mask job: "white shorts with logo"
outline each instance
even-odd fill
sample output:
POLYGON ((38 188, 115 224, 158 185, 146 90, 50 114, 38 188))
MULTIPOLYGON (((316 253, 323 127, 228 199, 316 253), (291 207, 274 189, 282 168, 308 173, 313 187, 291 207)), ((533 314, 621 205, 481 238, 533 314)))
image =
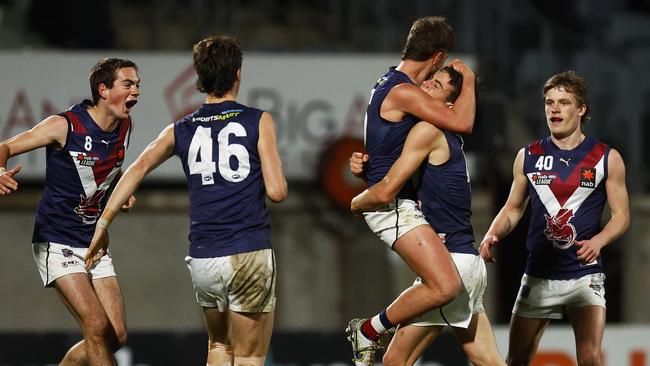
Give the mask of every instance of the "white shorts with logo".
POLYGON ((63 276, 74 273, 87 273, 92 280, 108 277, 116 276, 114 269, 110 252, 105 255, 98 261, 94 265, 88 272, 84 265, 84 258, 88 248, 80 248, 62 244, 44 242, 46 243, 33 243, 32 247, 33 251, 33 256, 43 282, 46 287, 52 286, 54 281, 63 276))
POLYGON ((538 278, 524 274, 521 281, 521 286, 512 312, 518 316, 530 318, 538 318, 559 319, 563 318, 565 307, 601 306, 606 309, 605 290, 604 284, 605 280, 604 272, 587 275, 577 279, 565 280, 553 280, 538 278))
MULTIPOLYGON (((473 315, 484 312, 483 301, 483 295, 487 286, 487 273, 485 264, 481 257, 477 255, 461 253, 450 253, 462 280, 463 288, 457 297, 451 302, 440 308, 432 310, 412 320, 408 325, 423 326, 450 326, 462 328, 468 328, 473 315)), ((421 283, 420 278, 417 278, 413 285, 421 283)))
POLYGON ((197 301, 202 307, 215 308, 222 312, 227 308, 233 311, 246 313, 269 312, 275 310, 276 297, 275 292, 276 270, 274 253, 272 249, 261 250, 221 257, 209 258, 195 258, 187 256, 185 260, 191 275, 197 301))
POLYGON ((403 199, 396 199, 396 201, 381 208, 375 211, 363 213, 363 216, 367 224, 372 231, 379 236, 379 238, 391 248, 398 239, 409 231, 421 225, 428 225, 424 215, 413 200, 403 199))

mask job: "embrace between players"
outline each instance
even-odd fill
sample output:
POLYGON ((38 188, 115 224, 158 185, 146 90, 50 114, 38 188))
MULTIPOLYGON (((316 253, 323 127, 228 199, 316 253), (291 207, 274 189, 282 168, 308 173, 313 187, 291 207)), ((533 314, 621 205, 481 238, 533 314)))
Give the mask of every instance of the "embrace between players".
MULTIPOLYGON (((455 43, 454 32, 441 16, 417 19, 408 36, 400 64, 381 77, 373 89, 366 116, 366 154, 354 154, 350 160, 351 170, 369 182, 369 189, 353 199, 352 208, 389 247, 397 252, 419 278, 382 312, 368 319, 353 319, 346 330, 356 365, 372 365, 382 341, 390 341, 383 359, 385 365, 412 365, 446 325, 451 326, 472 363, 479 365, 504 365, 481 300, 486 286, 485 261, 494 261, 490 249, 516 226, 528 201, 533 209, 527 246, 530 253, 511 321, 508 365, 528 365, 531 361, 548 320, 561 317, 565 308, 574 328, 579 365, 601 365, 600 348, 605 320, 604 279, 599 255, 600 249, 620 236, 630 223, 623 159, 617 151, 582 133, 590 112, 586 81, 570 71, 550 77, 543 88, 546 118, 551 135, 530 144, 519 152, 514 164, 511 194, 477 250, 474 245, 471 217, 470 179, 463 151, 462 134, 472 131, 476 109, 475 74, 458 59, 442 68, 455 43), (603 229, 598 225, 606 200, 613 215, 603 229)), ((275 264, 265 199, 280 203, 287 196, 287 186, 278 152, 271 114, 236 102, 241 79, 242 50, 232 37, 216 35, 194 45, 194 66, 198 76, 197 87, 207 98, 198 110, 164 129, 123 175, 121 169, 131 130, 130 111, 139 98, 138 67, 130 60, 104 59, 91 70, 90 83, 93 100, 83 102, 0 144, 0 195, 9 194, 19 188, 15 177, 21 166, 6 170, 8 158, 41 147, 48 148, 45 187, 36 215, 33 245, 34 258, 45 286, 54 287, 79 324, 85 338, 68 351, 60 365, 115 365, 114 352, 126 342, 126 320, 123 301, 108 249, 108 227, 120 209, 128 211, 136 200, 132 195, 146 175, 171 156, 179 155, 190 191, 190 247, 187 262, 198 302, 203 308, 209 337, 207 365, 263 365, 271 336, 275 303, 275 264)))
POLYGON ((605 289, 599 250, 621 236, 630 224, 624 162, 616 150, 585 135, 582 129, 590 116, 587 82, 572 71, 555 74, 544 83, 543 96, 549 135, 522 148, 514 161, 512 187, 507 201, 492 223, 478 249, 474 248, 474 238, 470 220, 471 213, 470 182, 464 155, 462 134, 472 132, 475 111, 475 76, 469 68, 457 60, 440 69, 455 42, 454 33, 442 17, 426 17, 414 22, 407 39, 400 64, 383 75, 372 90, 365 120, 365 145, 367 154, 354 153, 350 159, 350 168, 355 175, 367 180, 369 188, 351 200, 351 208, 419 277, 381 313, 367 319, 353 319, 346 330, 353 352, 353 360, 357 366, 374 364, 376 351, 388 344, 383 360, 385 366, 413 365, 445 326, 451 326, 469 359, 475 365, 505 365, 498 351, 490 323, 483 309, 482 296, 487 282, 484 261, 495 261, 491 248, 516 227, 529 200, 531 205, 531 219, 527 244, 529 254, 511 319, 507 365, 527 365, 531 363, 544 330, 550 321, 568 315, 576 336, 576 354, 579 365, 602 365, 601 344, 605 321, 605 289), (611 219, 601 229, 600 222, 606 200, 611 210, 611 219))

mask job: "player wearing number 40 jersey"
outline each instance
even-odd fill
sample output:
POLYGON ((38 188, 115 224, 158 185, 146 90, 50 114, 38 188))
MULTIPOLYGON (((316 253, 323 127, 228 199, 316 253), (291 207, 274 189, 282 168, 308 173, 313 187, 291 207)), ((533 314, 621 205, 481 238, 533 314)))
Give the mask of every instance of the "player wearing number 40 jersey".
POLYGON ((207 94, 206 102, 195 112, 164 129, 158 137, 125 172, 114 190, 100 219, 86 258, 86 266, 90 265, 104 254, 108 244, 108 226, 116 214, 118 208, 132 193, 149 172, 174 154, 180 158, 187 179, 190 196, 190 250, 186 262, 191 273, 197 301, 203 307, 209 338, 207 365, 223 366, 232 365, 263 366, 272 331, 275 303, 275 258, 271 248, 269 219, 265 204, 266 197, 275 202, 283 201, 287 194, 287 186, 277 148, 273 120, 268 113, 239 104, 236 100, 241 78, 242 51, 233 37, 217 35, 203 40, 194 46, 194 66, 198 76, 197 88, 207 94))
MULTIPOLYGON (((139 79, 136 65, 129 60, 103 59, 95 65, 90 74, 90 83, 93 100, 76 104, 67 111, 47 118, 34 127, 0 144, 0 194, 8 194, 19 188, 14 176, 21 170, 19 165, 8 171, 4 168, 9 158, 40 147, 46 147, 46 177, 42 197, 37 209, 33 237, 33 254, 44 285, 55 288, 64 303, 82 327, 84 339, 69 350, 60 365, 112 365, 116 363, 113 354, 126 340, 126 324, 123 301, 110 256, 104 258, 92 268, 85 268, 83 261, 103 205, 106 201, 106 193, 120 172, 131 129, 130 111, 139 96, 139 79)), ((129 209, 135 198, 126 197, 124 209, 129 209)))
POLYGON ((604 276, 601 265, 600 250, 623 234, 629 225, 629 209, 623 160, 617 151, 585 135, 582 128, 588 119, 590 111, 586 81, 573 72, 566 72, 552 76, 543 87, 546 117, 551 136, 532 143, 520 151, 514 163, 512 188, 506 203, 492 223, 480 247, 481 256, 488 261, 494 261, 490 248, 514 228, 522 215, 529 196, 531 204, 531 219, 527 239, 528 259, 511 320, 508 365, 528 365, 532 360, 544 330, 550 319, 562 318, 565 311, 569 317, 575 334, 578 365, 602 365, 601 344, 605 322, 604 276), (606 200, 611 210, 611 218, 601 230, 600 222, 606 200))

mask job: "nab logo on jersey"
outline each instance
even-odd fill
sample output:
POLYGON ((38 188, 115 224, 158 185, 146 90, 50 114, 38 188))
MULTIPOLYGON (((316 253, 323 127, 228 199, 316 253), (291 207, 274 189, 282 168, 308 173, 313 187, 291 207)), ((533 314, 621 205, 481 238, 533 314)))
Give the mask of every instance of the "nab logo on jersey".
POLYGON ((124 146, 119 146, 117 150, 117 158, 116 167, 121 167, 123 163, 125 156, 125 150, 124 146))
POLYGON ((553 181, 557 178, 557 176, 553 174, 542 174, 536 173, 536 174, 531 177, 533 178, 531 178, 535 185, 551 185, 553 181))
POLYGON ((80 166, 83 166, 94 167, 95 165, 99 160, 100 159, 96 156, 90 156, 86 153, 82 152, 78 152, 76 158, 80 166))
POLYGON ((581 168, 580 181, 580 186, 586 188, 595 188, 596 169, 594 168, 581 168))

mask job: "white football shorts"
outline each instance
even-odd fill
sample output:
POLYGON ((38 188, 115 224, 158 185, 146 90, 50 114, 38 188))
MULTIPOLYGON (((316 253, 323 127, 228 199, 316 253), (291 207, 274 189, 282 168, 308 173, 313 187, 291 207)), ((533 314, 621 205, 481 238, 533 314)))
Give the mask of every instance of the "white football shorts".
POLYGON ((363 216, 370 229, 386 244, 391 248, 398 239, 409 231, 421 225, 428 225, 424 215, 413 200, 403 199, 397 199, 392 203, 387 205, 375 211, 363 213, 363 216))
POLYGON ((520 317, 559 319, 563 318, 565 307, 581 307, 593 305, 606 308, 605 291, 605 273, 588 274, 578 279, 564 280, 551 280, 534 277, 524 274, 521 281, 521 286, 512 312, 520 317))
POLYGON ((48 287, 52 286, 54 281, 59 278, 68 274, 77 273, 87 273, 92 280, 108 277, 116 276, 111 257, 110 252, 103 256, 98 262, 97 260, 89 272, 84 265, 84 258, 88 248, 80 248, 62 244, 44 242, 46 243, 33 243, 32 247, 33 251, 33 256, 43 282, 44 286, 48 287))
POLYGON ((264 249, 262 250, 214 258, 195 258, 187 256, 185 260, 191 275, 197 301, 202 307, 215 308, 222 312, 227 308, 233 311, 246 313, 269 312, 275 310, 276 297, 275 293, 276 269, 274 253, 272 249, 264 249))
MULTIPOLYGON (((483 301, 483 295, 487 286, 487 273, 485 264, 481 257, 477 255, 462 253, 450 253, 461 278, 463 284, 463 288, 457 297, 449 303, 440 308, 432 310, 412 320, 408 325, 423 326, 449 326, 461 328, 468 328, 473 315, 484 312, 483 301)), ((422 283, 419 277, 415 280, 414 285, 422 283)))

